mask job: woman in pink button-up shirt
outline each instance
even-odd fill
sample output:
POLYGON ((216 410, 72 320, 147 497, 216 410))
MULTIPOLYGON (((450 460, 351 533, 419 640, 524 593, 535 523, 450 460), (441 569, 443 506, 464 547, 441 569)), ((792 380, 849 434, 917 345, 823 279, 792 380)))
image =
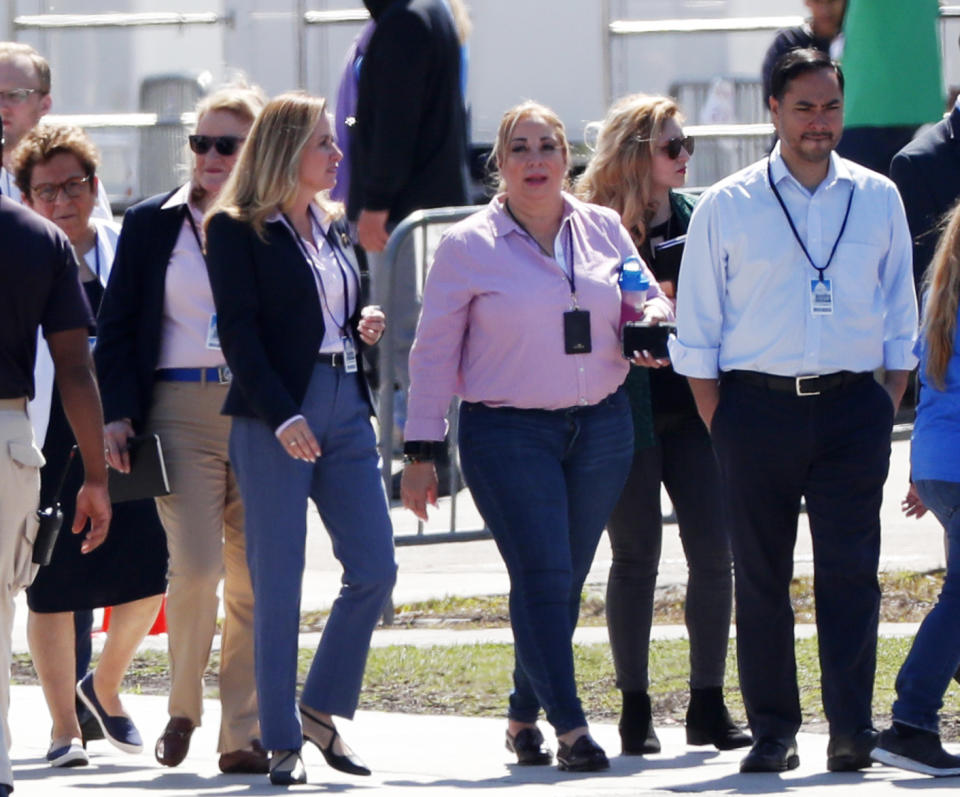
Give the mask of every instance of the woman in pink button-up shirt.
MULTIPOLYGON (((454 394, 462 399, 459 440, 462 469, 476 503, 501 552, 511 578, 510 603, 516 658, 506 743, 521 764, 549 764, 553 757, 536 725, 541 706, 558 735, 558 765, 565 770, 591 771, 608 767, 605 752, 592 740, 576 691, 571 640, 579 611, 580 592, 602 530, 626 478, 632 455, 632 420, 622 385, 629 365, 620 352, 620 293, 617 280, 623 260, 638 253, 616 212, 583 203, 563 191, 570 158, 563 125, 551 110, 529 101, 505 113, 492 157, 501 175, 501 193, 484 209, 452 228, 441 242, 426 283, 422 316, 410 358, 410 386, 402 491, 404 504, 423 519, 438 490, 432 457, 445 432, 445 415, 454 394)), ((672 317, 672 307, 651 276, 645 315, 651 322, 672 317)))

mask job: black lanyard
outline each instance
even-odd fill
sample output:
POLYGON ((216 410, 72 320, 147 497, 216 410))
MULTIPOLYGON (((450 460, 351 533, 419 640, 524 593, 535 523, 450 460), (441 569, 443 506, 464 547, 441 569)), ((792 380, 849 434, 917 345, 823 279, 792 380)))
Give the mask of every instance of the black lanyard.
MULTIPOLYGON (((343 281, 344 307, 343 323, 338 323, 329 305, 321 273, 302 238, 287 215, 283 213, 283 217, 293 234, 296 242, 310 268, 314 270, 319 287, 323 304, 334 321, 343 337, 348 337, 347 325, 350 317, 349 308, 349 283, 347 274, 338 255, 338 248, 328 234, 323 235, 334 250, 334 258, 343 281)), ((313 230, 313 225, 320 227, 319 223, 315 217, 312 208, 307 208, 313 230)))
POLYGON ((186 206, 186 215, 191 229, 201 255, 206 263, 203 243, 195 223, 192 212, 188 204, 186 206))
MULTIPOLYGON (((572 298, 576 307, 576 294, 574 260, 574 255, 571 225, 569 221, 566 226, 567 236, 567 256, 569 259, 569 272, 565 269, 561 269, 569 284, 572 298)), ((551 259, 555 259, 554 254, 547 251, 514 214, 509 206, 508 201, 504 200, 504 206, 508 214, 511 218, 523 232, 537 247, 540 252, 551 259)))
POLYGON ((770 158, 768 155, 767 171, 769 184, 780 205, 795 238, 810 264, 818 273, 820 283, 824 282, 824 273, 831 264, 845 230, 850 214, 855 186, 852 181, 845 213, 840 230, 831 250, 829 257, 825 266, 821 267, 817 266, 800 236, 782 197, 777 188, 772 176, 770 158))
POLYGON ((98 281, 100 280, 101 270, 101 266, 99 246, 99 232, 95 230, 95 237, 93 246, 95 255, 95 274, 98 281))

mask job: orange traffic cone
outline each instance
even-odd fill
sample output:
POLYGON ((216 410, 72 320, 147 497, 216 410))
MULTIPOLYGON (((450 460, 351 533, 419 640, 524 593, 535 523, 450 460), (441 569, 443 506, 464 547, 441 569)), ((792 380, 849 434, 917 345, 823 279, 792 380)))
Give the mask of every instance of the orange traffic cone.
MULTIPOLYGON (((166 597, 164 594, 158 614, 148 633, 150 635, 159 635, 167 632, 167 624, 165 614, 166 597)), ((111 607, 105 607, 104 610, 102 625, 99 629, 95 629, 95 632, 108 632, 111 614, 111 607)))

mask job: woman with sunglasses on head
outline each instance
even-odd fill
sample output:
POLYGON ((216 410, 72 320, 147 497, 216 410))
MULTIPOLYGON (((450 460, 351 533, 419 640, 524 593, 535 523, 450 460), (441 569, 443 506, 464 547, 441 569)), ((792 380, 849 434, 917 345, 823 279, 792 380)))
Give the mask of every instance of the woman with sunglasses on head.
POLYGON ((396 578, 393 537, 371 418, 374 408, 360 357, 362 347, 380 341, 385 319, 379 308, 363 304, 370 286, 366 271, 350 243, 341 205, 328 199, 342 155, 335 142, 325 100, 297 92, 274 97, 253 126, 236 171, 207 216, 208 260, 224 353, 234 377, 223 409, 232 419, 230 446, 246 511, 247 552, 255 598, 256 673, 263 744, 271 752, 269 776, 275 786, 307 782, 300 750, 305 740, 317 745, 329 765, 350 775, 371 774, 338 734, 332 715, 352 718, 357 706, 370 639, 396 578), (299 612, 305 556, 307 500, 314 501, 343 569, 342 586, 333 604, 298 703, 296 697, 299 612))
MULTIPOLYGON (((637 251, 615 212, 581 202, 566 192, 569 148, 563 124, 552 109, 528 101, 506 112, 501 120, 491 158, 499 176, 499 191, 486 208, 448 229, 439 245, 424 288, 423 311, 410 357, 411 380, 402 485, 403 504, 422 519, 438 495, 434 456, 446 430, 446 417, 452 396, 460 395, 459 448, 463 473, 477 506, 498 545, 510 577, 510 614, 515 644, 514 688, 509 700, 506 746, 522 765, 547 765, 553 757, 537 724, 541 707, 557 735, 559 769, 592 772, 610 766, 604 750, 591 738, 575 681, 572 639, 579 614, 581 590, 609 513, 622 489, 632 455, 630 410, 622 384, 629 368, 620 347, 621 293, 617 283, 622 264, 637 260, 637 251)), ((643 265, 651 284, 642 311, 654 323, 672 318, 672 306, 643 265)), ((642 361, 654 367, 658 362, 644 355, 642 361)))
POLYGON ((242 506, 228 452, 229 419, 220 414, 229 379, 216 332, 216 315, 203 252, 202 218, 229 176, 252 123, 264 104, 261 92, 244 86, 227 86, 200 101, 196 134, 189 138, 194 157, 191 180, 171 193, 151 198, 131 208, 125 216, 114 267, 101 310, 99 339, 95 354, 104 408, 107 457, 112 468, 129 470, 128 440, 137 433, 159 434, 172 493, 156 500, 169 551, 169 587, 166 608, 171 676, 169 721, 154 749, 157 760, 165 766, 177 767, 187 755, 192 732, 201 722, 204 676, 217 626, 219 582, 223 579, 224 617, 221 635, 219 692, 222 709, 219 768, 226 773, 265 773, 268 759, 260 744, 254 676, 253 599, 245 556, 242 506))
MULTIPOLYGON (((64 518, 49 565, 40 568, 27 593, 29 611, 27 627, 31 653, 53 722, 47 760, 54 767, 86 766, 88 762, 77 712, 77 679, 81 677, 80 698, 94 704, 93 713, 111 743, 127 753, 139 753, 143 746, 139 732, 122 707, 119 695, 121 681, 138 646, 157 616, 166 586, 166 554, 164 536, 152 501, 139 501, 114 505, 110 532, 105 543, 94 551, 87 550, 83 536, 70 533, 76 492, 83 479, 83 467, 70 461, 74 440, 58 391, 54 388, 43 452, 46 463, 41 472, 41 506, 51 505, 59 488, 64 518), (77 667, 74 613, 113 606, 112 621, 96 669, 88 675, 77 667)), ((113 261, 120 226, 93 216, 99 182, 95 172, 100 159, 95 146, 80 128, 63 125, 40 124, 27 133, 12 156, 13 170, 24 203, 65 231, 79 260, 81 280, 93 312, 97 311, 113 261)))
MULTIPOLYGON (((665 486, 674 505, 689 571, 684 615, 690 638, 690 700, 686 718, 687 743, 727 749, 750 745, 751 737, 733 725, 722 696, 732 600, 731 556, 728 532, 724 525, 718 466, 707 430, 700 419, 686 380, 667 367, 654 370, 632 367, 626 383, 634 415, 635 449, 630 475, 608 524, 613 556, 607 591, 607 619, 617 679, 623 702, 619 727, 624 754, 657 753, 661 746, 654 729, 648 687, 649 643, 662 534, 661 483, 665 486)), ((600 126, 594 155, 576 188, 580 198, 615 209, 668 296, 675 297, 676 272, 667 273, 668 253, 658 245, 686 234, 695 199, 682 191, 694 141, 684 135, 678 105, 667 97, 631 95, 616 102, 600 126)))

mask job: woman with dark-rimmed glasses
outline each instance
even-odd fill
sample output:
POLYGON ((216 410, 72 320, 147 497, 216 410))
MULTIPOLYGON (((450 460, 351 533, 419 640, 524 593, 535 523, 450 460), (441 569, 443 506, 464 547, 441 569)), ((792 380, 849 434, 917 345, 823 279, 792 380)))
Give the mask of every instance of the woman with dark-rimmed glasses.
POLYGON ((249 130, 264 103, 261 92, 244 87, 228 87, 211 94, 199 103, 197 128, 189 143, 195 155, 190 181, 173 192, 148 199, 127 211, 100 316, 100 336, 95 354, 104 407, 108 464, 125 472, 129 467, 127 440, 136 433, 157 433, 162 442, 172 493, 156 500, 169 551, 169 586, 166 611, 171 671, 170 719, 155 747, 157 761, 175 768, 187 755, 191 734, 201 720, 204 675, 217 625, 218 586, 222 578, 225 614, 221 635, 219 768, 226 773, 266 773, 267 757, 261 746, 254 676, 253 599, 245 555, 242 505, 227 449, 230 421, 219 413, 230 381, 216 331, 216 315, 203 252, 202 216, 226 182, 249 130))
MULTIPOLYGON (((673 501, 689 572, 684 615, 690 637, 690 699, 686 720, 687 743, 728 749, 749 745, 752 739, 732 723, 722 695, 732 602, 731 554, 728 532, 722 519, 720 477, 709 434, 699 416, 686 380, 671 368, 649 369, 633 366, 625 382, 634 414, 635 450, 629 477, 607 525, 613 556, 607 591, 607 619, 618 685, 624 701, 619 726, 624 754, 659 753, 660 743, 654 730, 648 687, 649 640, 662 533, 661 483, 673 501)), ((668 271, 669 251, 658 246, 685 235, 696 199, 682 192, 694 143, 683 133, 678 105, 668 97, 637 95, 627 96, 613 105, 599 129, 595 153, 576 189, 582 199, 616 209, 645 261, 650 263, 662 289, 674 299, 678 268, 668 271)))

